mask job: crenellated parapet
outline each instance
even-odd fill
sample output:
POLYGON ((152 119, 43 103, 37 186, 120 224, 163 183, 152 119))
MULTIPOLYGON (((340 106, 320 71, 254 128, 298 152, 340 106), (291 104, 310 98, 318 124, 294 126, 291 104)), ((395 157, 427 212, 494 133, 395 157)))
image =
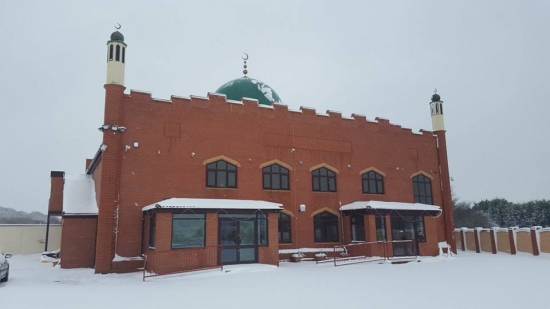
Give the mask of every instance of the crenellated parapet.
POLYGON ((275 103, 272 105, 267 105, 259 104, 258 100, 250 98, 244 98, 240 101, 232 100, 228 100, 224 94, 212 93, 208 93, 206 97, 191 95, 188 97, 184 97, 172 95, 169 100, 154 98, 150 92, 141 91, 132 89, 129 94, 124 95, 130 103, 135 102, 155 104, 163 104, 170 105, 177 108, 198 108, 221 112, 249 112, 264 116, 271 118, 276 117, 290 117, 296 120, 312 121, 324 123, 328 125, 336 125, 340 124, 347 127, 351 125, 370 128, 374 131, 383 132, 389 132, 405 134, 427 138, 425 137, 433 138, 433 131, 421 130, 418 132, 413 132, 411 128, 405 128, 400 125, 391 123, 389 119, 380 117, 376 117, 372 120, 361 114, 353 113, 349 116, 343 116, 340 111, 327 110, 325 113, 318 113, 314 107, 301 106, 298 110, 289 109, 287 105, 280 103, 275 103))

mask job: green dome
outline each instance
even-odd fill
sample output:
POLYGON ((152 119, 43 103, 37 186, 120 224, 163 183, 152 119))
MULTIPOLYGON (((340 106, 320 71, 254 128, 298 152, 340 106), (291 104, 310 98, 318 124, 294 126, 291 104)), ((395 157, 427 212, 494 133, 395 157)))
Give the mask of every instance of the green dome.
POLYGON ((272 88, 260 81, 245 76, 240 78, 227 82, 216 90, 216 93, 225 94, 228 100, 241 101, 243 97, 257 99, 260 104, 267 105, 271 105, 275 102, 281 102, 280 97, 272 88))

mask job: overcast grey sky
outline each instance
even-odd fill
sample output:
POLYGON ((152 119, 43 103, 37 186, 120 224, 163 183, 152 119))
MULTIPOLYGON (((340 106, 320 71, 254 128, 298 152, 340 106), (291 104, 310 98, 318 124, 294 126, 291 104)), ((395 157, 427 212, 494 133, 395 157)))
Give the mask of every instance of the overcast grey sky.
POLYGON ((249 53, 249 76, 261 80, 274 88, 288 107, 312 106, 323 113, 327 110, 340 110, 345 115, 360 113, 372 119, 378 116, 414 130, 431 129, 429 102, 434 87, 444 100, 450 170, 455 191, 462 199, 472 201, 500 197, 516 202, 550 198, 550 105, 548 93, 550 78, 550 1, 505 0, 419 1, 264 1, 253 0, 229 1, 6 1, 0 1, 0 205, 26 211, 47 211, 50 186, 49 171, 84 172, 86 158, 92 158, 101 142, 101 133, 96 129, 102 124, 106 70, 106 43, 116 23, 120 23, 128 48, 126 55, 126 88, 151 92, 156 98, 169 99, 171 95, 187 96, 194 95, 204 96, 229 80, 242 76, 242 52, 249 53))

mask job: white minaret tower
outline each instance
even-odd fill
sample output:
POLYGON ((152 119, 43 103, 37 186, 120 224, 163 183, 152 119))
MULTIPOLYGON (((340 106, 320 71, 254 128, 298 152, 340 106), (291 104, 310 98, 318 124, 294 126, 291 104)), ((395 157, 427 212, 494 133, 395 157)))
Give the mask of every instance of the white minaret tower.
POLYGON ((110 39, 107 43, 107 77, 106 84, 113 84, 124 85, 125 65, 125 51, 127 46, 124 42, 124 36, 117 30, 121 28, 119 23, 116 31, 110 35, 110 39))
POLYGON ((437 131, 445 131, 444 125, 443 110, 443 102, 440 97, 437 93, 434 93, 432 97, 432 101, 430 103, 431 112, 432 124, 432 129, 434 132, 437 131))

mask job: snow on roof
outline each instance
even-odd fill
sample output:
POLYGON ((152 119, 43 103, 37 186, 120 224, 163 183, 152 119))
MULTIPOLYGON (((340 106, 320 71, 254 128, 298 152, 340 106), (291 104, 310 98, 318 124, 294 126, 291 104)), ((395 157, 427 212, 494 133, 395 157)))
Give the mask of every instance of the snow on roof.
POLYGON ((397 210, 412 210, 435 211, 441 211, 441 208, 438 206, 416 203, 389 202, 375 201, 357 201, 350 204, 345 205, 340 208, 340 211, 352 210, 363 209, 374 209, 397 210))
POLYGON ((265 210, 279 210, 283 209, 283 205, 279 203, 274 203, 265 201, 251 200, 223 199, 207 199, 185 198, 172 198, 166 200, 160 201, 144 207, 142 210, 145 211, 156 208, 182 208, 205 209, 226 209, 249 210, 256 210, 260 209, 265 210))
POLYGON ((91 175, 65 173, 64 179, 63 202, 63 208, 64 214, 70 215, 93 214, 98 214, 98 209, 96 199, 95 183, 91 175))

